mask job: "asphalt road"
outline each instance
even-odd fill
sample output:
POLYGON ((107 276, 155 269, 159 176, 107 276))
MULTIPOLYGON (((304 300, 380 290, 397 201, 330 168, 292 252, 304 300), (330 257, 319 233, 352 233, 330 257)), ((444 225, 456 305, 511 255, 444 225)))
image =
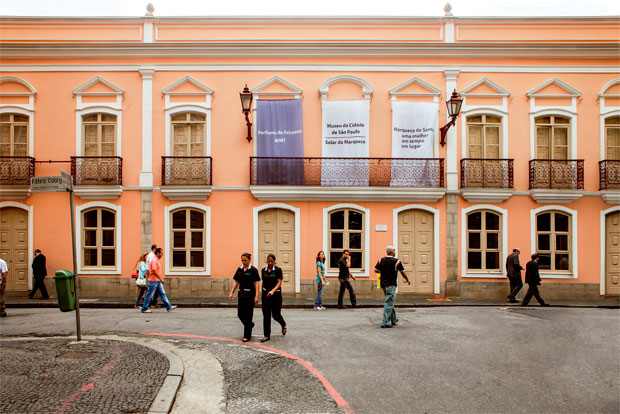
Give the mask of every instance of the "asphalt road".
MULTIPOLYGON (((356 413, 619 413, 620 406, 620 311, 616 309, 591 309, 495 307, 447 307, 406 309, 399 312, 400 324, 392 329, 379 329, 381 309, 331 309, 321 312, 303 309, 284 309, 283 314, 289 328, 287 337, 280 336, 278 324, 272 323, 272 340, 266 344, 307 360, 324 375, 356 413)), ((147 332, 203 335, 211 337, 241 339, 242 327, 234 309, 204 308, 181 308, 170 313, 158 308, 148 315, 127 309, 81 309, 83 335, 117 334, 132 335, 147 332)), ((0 336, 38 335, 36 336, 75 335, 75 315, 52 309, 12 309, 9 318, 2 318, 0 336)), ((256 309, 254 318, 256 325, 253 340, 257 342, 262 335, 260 309, 256 309)))

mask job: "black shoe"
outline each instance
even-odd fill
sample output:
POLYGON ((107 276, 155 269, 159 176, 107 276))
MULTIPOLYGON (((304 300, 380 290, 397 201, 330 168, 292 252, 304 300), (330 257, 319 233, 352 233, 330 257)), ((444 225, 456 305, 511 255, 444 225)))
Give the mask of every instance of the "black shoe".
POLYGON ((394 326, 392 325, 381 325, 381 328, 391 328, 394 326))
POLYGON ((514 299, 512 299, 508 301, 510 302, 508 303, 519 303, 519 300, 514 299))
POLYGON ((261 338, 260 342, 264 342, 262 343, 269 341, 270 339, 270 337, 265 337, 261 338))
POLYGON ((354 308, 358 308, 361 306, 357 304, 352 304, 351 307, 354 308))
POLYGON ((0 317, 7 317, 8 316, 6 312, 2 312, 0 315, 0 317))
POLYGON ((340 309, 344 309, 343 305, 338 305, 337 308, 340 309))
POLYGON ((521 306, 528 306, 528 304, 526 303, 522 303, 521 306))
POLYGON ((549 307, 551 305, 547 303, 543 303, 539 306, 545 307, 549 307))

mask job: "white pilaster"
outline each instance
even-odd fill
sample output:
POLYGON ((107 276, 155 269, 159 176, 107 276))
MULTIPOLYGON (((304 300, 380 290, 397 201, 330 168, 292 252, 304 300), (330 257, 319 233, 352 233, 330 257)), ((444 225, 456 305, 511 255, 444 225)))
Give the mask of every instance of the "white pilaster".
MULTIPOLYGON (((459 190, 458 179, 457 140, 456 124, 447 131, 446 139, 447 143, 446 165, 447 189, 450 190, 459 190)), ((445 70, 444 74, 446 78, 446 99, 449 99, 453 90, 457 89, 457 79, 459 72, 458 70, 445 70)), ((450 120, 446 111, 446 122, 450 120)))
POLYGON ((139 71, 142 76, 143 83, 142 106, 142 169, 140 173, 139 182, 140 187, 154 187, 152 160, 153 155, 152 150, 152 122, 153 124, 152 114, 153 84, 154 69, 140 69, 139 71))

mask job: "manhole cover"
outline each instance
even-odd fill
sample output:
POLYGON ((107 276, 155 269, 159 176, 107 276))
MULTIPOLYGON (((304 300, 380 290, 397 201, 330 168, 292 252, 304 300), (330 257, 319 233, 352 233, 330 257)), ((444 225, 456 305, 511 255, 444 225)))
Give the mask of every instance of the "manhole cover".
POLYGON ((81 352, 69 351, 57 357, 57 358, 72 359, 84 359, 89 358, 95 354, 91 352, 81 352))

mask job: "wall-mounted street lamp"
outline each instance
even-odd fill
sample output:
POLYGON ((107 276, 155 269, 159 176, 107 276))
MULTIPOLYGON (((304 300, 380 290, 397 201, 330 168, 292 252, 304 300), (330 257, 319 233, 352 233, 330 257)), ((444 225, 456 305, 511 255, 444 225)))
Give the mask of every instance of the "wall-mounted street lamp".
POLYGON ((252 124, 249 119, 249 115, 251 110, 251 106, 253 98, 252 92, 248 88, 247 83, 241 93, 240 91, 240 96, 242 107, 242 112, 244 113, 248 130, 247 139, 250 143, 252 139, 251 130, 252 124))
POLYGON ((446 102, 447 107, 448 115, 451 119, 447 124, 440 128, 440 144, 442 147, 445 146, 445 139, 448 129, 455 124, 457 116, 459 116, 463 100, 458 94, 455 89, 450 99, 446 102))

